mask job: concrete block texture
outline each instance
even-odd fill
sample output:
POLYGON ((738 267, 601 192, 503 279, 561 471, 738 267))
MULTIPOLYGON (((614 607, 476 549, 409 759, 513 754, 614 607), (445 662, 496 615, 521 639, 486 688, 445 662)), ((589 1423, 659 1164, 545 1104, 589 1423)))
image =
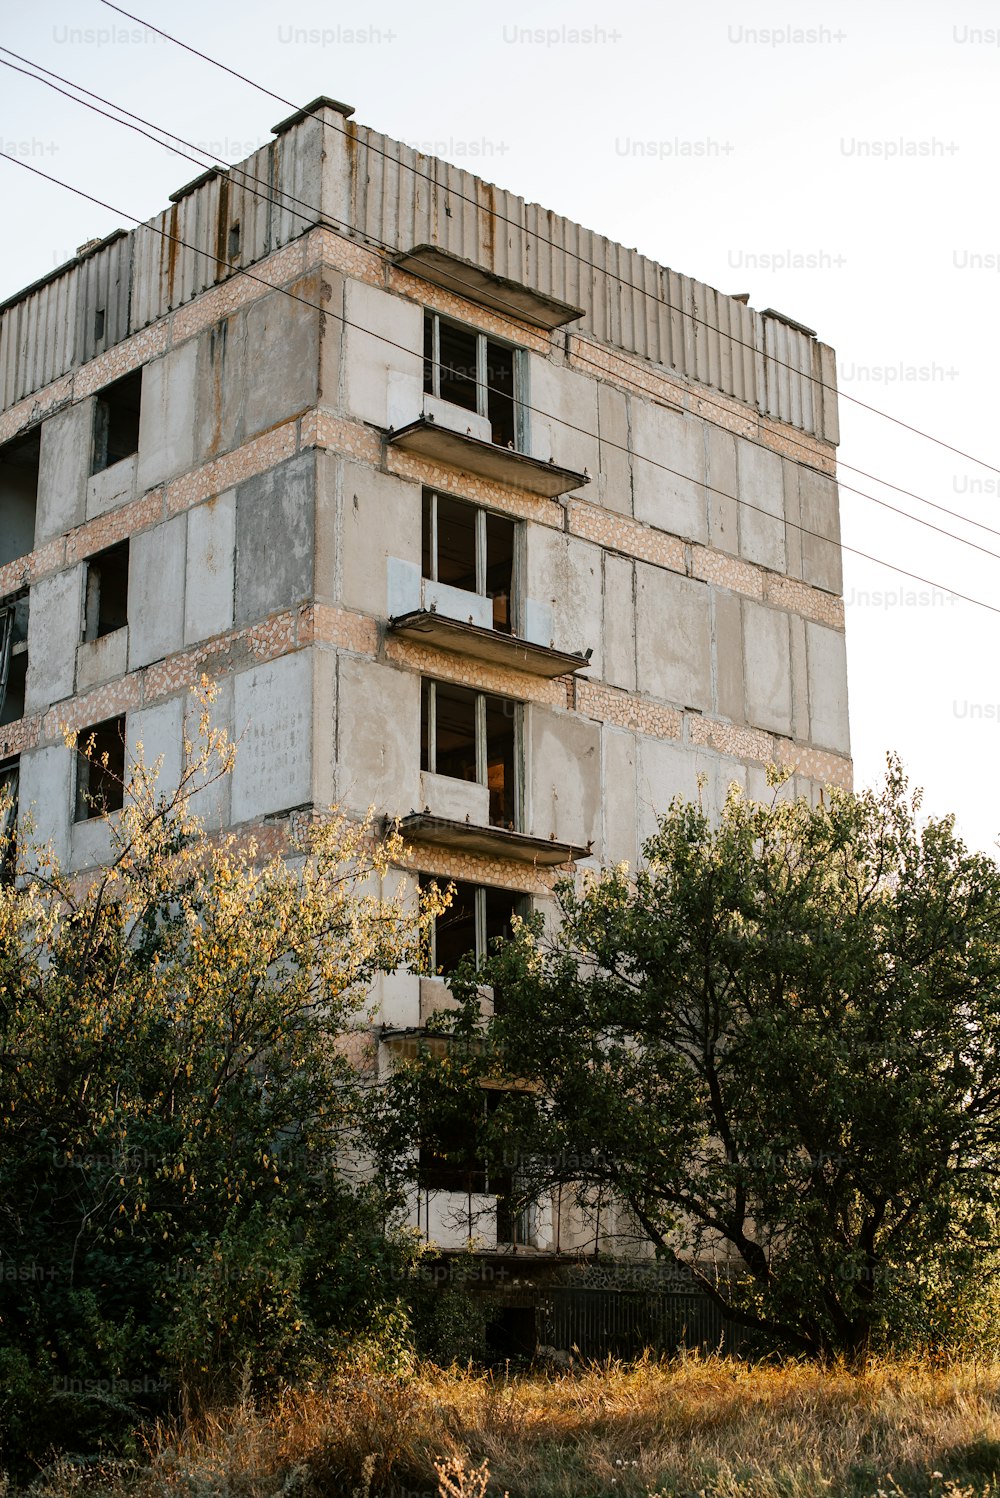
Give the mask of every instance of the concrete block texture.
POLYGON ((603 674, 603 604, 602 553, 598 546, 541 526, 533 526, 529 531, 526 548, 526 594, 535 601, 552 609, 552 642, 555 648, 573 652, 593 649, 591 676, 597 680, 603 674))
POLYGON ((792 704, 789 617, 786 613, 768 608, 745 599, 743 605, 745 680, 747 719, 750 724, 787 737, 792 733, 792 704))
POLYGON ((392 816, 405 815, 418 806, 420 791, 420 676, 364 658, 343 654, 338 657, 337 770, 338 798, 350 811, 363 812, 371 806, 392 816))
POLYGON ((606 865, 624 861, 634 868, 639 856, 636 814, 637 774, 637 743, 635 734, 605 725, 603 729, 603 828, 601 845, 597 851, 606 865))
POLYGON ((746 721, 743 621, 741 601, 738 596, 719 590, 714 596, 716 677, 716 706, 720 715, 740 725, 746 721))
POLYGON ((83 602, 83 566, 77 566, 39 580, 30 589, 28 624, 28 667, 25 696, 25 712, 36 712, 73 694, 77 646, 81 633, 83 602))
POLYGON ((311 799, 312 705, 312 655, 306 649, 238 674, 234 682, 234 719, 237 750, 231 790, 233 823, 238 823, 305 804, 311 799))
MULTIPOLYGON (((388 597, 388 557, 419 566, 421 558, 421 485, 386 475, 355 463, 342 464, 340 540, 340 599, 346 607, 385 617, 388 597)), ((330 499, 324 485, 320 501, 325 518, 321 523, 328 524, 330 499)))
POLYGON ((599 474, 596 494, 591 486, 586 496, 619 513, 630 515, 633 509, 630 423, 628 397, 615 387, 598 381, 599 474))
POLYGON ((34 545, 38 546, 82 523, 85 517, 87 485, 93 454, 93 429, 96 400, 92 397, 58 411, 41 424, 40 449, 34 545))
POLYGON ((601 834, 602 790, 600 724, 587 719, 532 704, 525 711, 526 766, 528 819, 527 831, 535 836, 582 844, 598 840, 601 834))
POLYGON ((319 386, 320 312, 308 303, 318 300, 319 278, 314 274, 287 288, 293 295, 275 291, 212 325, 197 340, 195 450, 199 460, 225 452, 316 404, 319 386))
POLYGON ((61 743, 41 748, 23 751, 20 757, 19 810, 19 826, 28 843, 39 848, 50 846, 57 859, 66 864, 70 855, 70 833, 74 787, 75 752, 61 743))
POLYGON ((817 745, 847 755, 850 751, 847 687, 846 641, 843 633, 810 621, 805 624, 810 708, 810 740, 817 745))
POLYGON ((126 725, 126 739, 128 762, 135 763, 141 753, 143 765, 151 772, 159 762, 156 784, 156 795, 168 798, 174 795, 180 782, 183 762, 183 729, 184 701, 179 697, 169 701, 136 709, 128 714, 126 725))
POLYGON ((800 465, 798 473, 801 526, 802 576, 807 583, 839 595, 843 590, 842 559, 840 540, 839 494, 836 481, 832 477, 800 465))
POLYGON ((785 498, 781 456, 743 438, 737 438, 737 466, 740 506, 740 554, 745 559, 776 571, 785 570, 785 498))
POLYGON ((186 576, 184 618, 184 642, 188 644, 209 638, 232 627, 234 619, 236 525, 236 490, 230 490, 197 506, 188 513, 186 545, 186 576))
POLYGON ((381 428, 392 425, 398 428, 419 417, 422 407, 423 385, 423 310, 420 306, 364 283, 350 279, 345 288, 344 361, 345 408, 350 415, 381 428))
POLYGON ((98 684, 112 680, 125 674, 128 668, 128 628, 125 626, 95 640, 79 644, 76 653, 76 692, 85 691, 98 684))
POLYGON ((86 516, 88 520, 98 517, 131 502, 136 497, 138 490, 138 454, 133 454, 88 478, 86 489, 86 516))
POLYGON ((701 421, 665 407, 633 397, 631 403, 634 508, 635 516, 663 530, 703 544, 708 538, 704 425, 701 421))
POLYGON ((312 589, 315 522, 315 455, 307 451, 239 485, 236 492, 235 622, 241 624, 264 618, 271 613, 296 606, 310 596, 312 589))
POLYGON ((705 584, 641 562, 636 564, 636 623, 638 691, 680 706, 711 712, 713 704, 711 608, 710 590, 705 584))
POLYGON ((529 450, 532 456, 580 472, 588 471, 592 481, 585 491, 587 498, 597 497, 594 492, 600 462, 598 436, 598 384, 591 378, 534 353, 527 356, 528 372, 528 427, 530 435, 529 450))
POLYGON ((705 424, 706 451, 706 471, 708 514, 708 541, 713 548, 735 555, 739 555, 739 512, 736 452, 736 440, 733 434, 711 423, 705 424))
POLYGON ((131 670, 149 664, 181 649, 184 637, 185 591, 185 567, 187 543, 187 515, 181 514, 133 537, 130 544, 128 599, 129 641, 129 665, 131 670))
POLYGON ((137 480, 140 493, 189 469, 195 462, 195 444, 198 344, 192 340, 148 363, 143 369, 139 432, 138 473, 137 480))
POLYGON ((632 692, 636 686, 636 631, 635 627, 634 566, 630 560, 605 553, 604 560, 604 640, 603 671, 604 679, 612 685, 632 692))

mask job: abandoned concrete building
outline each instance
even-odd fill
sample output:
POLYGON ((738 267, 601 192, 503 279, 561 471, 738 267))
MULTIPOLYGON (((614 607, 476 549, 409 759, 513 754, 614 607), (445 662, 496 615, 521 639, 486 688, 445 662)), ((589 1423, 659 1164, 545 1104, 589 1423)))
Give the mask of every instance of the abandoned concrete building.
MULTIPOLYGON (((456 881, 456 900, 438 925, 428 974, 385 977, 379 988, 383 1047, 405 1049, 446 995, 444 977, 462 952, 483 950, 526 905, 551 909, 553 882, 568 870, 636 858, 657 814, 678 793, 719 804, 732 780, 761 795, 769 762, 791 768, 794 793, 851 783, 835 450, 838 438, 834 353, 799 324, 664 268, 565 219, 350 121, 347 107, 324 97, 275 127, 273 141, 239 166, 191 181, 151 223, 98 242, 0 307, 0 778, 63 861, 78 869, 100 861, 108 842, 99 807, 114 808, 121 789, 66 747, 64 730, 93 731, 114 772, 138 739, 176 775, 188 696, 204 672, 218 684, 217 718, 241 739, 235 770, 202 810, 214 825, 259 831, 280 847, 293 813, 334 803, 399 819, 411 850, 408 876, 456 881)), ((514 1220, 495 1181, 454 1179, 445 1161, 427 1159, 413 1213, 423 1232, 444 1247, 464 1245, 472 1227, 486 1248, 546 1252, 582 1244, 585 1228, 557 1209, 514 1220)))

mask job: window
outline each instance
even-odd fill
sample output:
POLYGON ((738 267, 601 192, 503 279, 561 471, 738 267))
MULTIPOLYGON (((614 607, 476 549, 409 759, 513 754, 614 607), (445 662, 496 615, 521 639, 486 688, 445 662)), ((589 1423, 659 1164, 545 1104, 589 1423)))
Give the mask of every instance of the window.
POLYGON ((122 808, 124 799, 125 765, 125 719, 124 714, 82 731, 78 736, 75 821, 82 821, 122 808))
POLYGON ((520 394, 521 375, 518 350, 491 339, 485 334, 448 320, 428 310, 424 316, 424 392, 488 418, 491 425, 493 443, 520 450, 523 445, 520 394))
POLYGON ((0 567, 33 551, 40 455, 40 428, 36 427, 32 432, 0 446, 0 567))
MULTIPOLYGON (((456 883, 450 906, 436 918, 430 936, 428 956, 429 974, 447 976, 454 972, 463 957, 471 955, 480 966, 497 941, 509 938, 514 916, 526 917, 530 908, 530 898, 515 891, 466 883, 456 883)), ((420 883, 425 888, 436 881, 429 876, 421 876, 420 883)))
POLYGON ((127 614, 129 564, 129 543, 127 540, 89 558, 87 568, 83 638, 85 642, 94 641, 123 627, 128 623, 127 614))
POLYGON ((28 610, 28 597, 26 593, 0 603, 0 725, 16 722, 24 716, 28 659, 27 640, 28 610))
POLYGON ((510 1190, 511 1178, 510 1171, 503 1168, 489 1170, 478 1151, 477 1135, 481 1126, 486 1124, 501 1095, 493 1090, 484 1090, 479 1118, 457 1111, 442 1114, 425 1127, 419 1149, 418 1184, 423 1189, 479 1194, 510 1190))
POLYGON ((0 764, 0 883, 10 882, 13 873, 16 850, 14 837, 17 823, 19 778, 19 762, 15 760, 0 764))
POLYGON ((241 249, 241 227, 239 221, 235 221, 230 226, 228 233, 227 248, 228 258, 231 262, 239 257, 241 249))
POLYGON ((490 598, 493 604, 493 628, 504 633, 512 632, 512 604, 516 523, 466 502, 425 489, 423 497, 422 540, 422 576, 452 587, 490 598))
POLYGON ((138 452, 139 426, 142 373, 139 369, 108 386, 99 393, 96 404, 93 457, 91 472, 96 474, 138 452))
POLYGON ((487 786, 489 790, 489 825, 517 830, 520 822, 519 743, 520 704, 460 686, 424 679, 422 685, 421 734, 421 770, 487 786))

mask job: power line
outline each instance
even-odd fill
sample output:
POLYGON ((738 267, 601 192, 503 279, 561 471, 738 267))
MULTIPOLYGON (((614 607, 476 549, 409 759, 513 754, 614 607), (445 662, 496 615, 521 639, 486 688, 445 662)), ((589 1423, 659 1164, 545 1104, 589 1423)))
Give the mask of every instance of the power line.
MULTIPOLYGON (((20 55, 8 48, 0 46, 0 52, 4 52, 48 77, 40 77, 24 68, 18 67, 0 58, 0 64, 42 83, 74 102, 82 105, 114 123, 130 129, 159 146, 203 169, 205 162, 200 157, 206 157, 227 167, 224 159, 145 118, 123 108, 112 101, 20 55), (49 79, 55 79, 91 99, 98 100, 109 107, 104 109, 60 87, 49 79), (160 135, 164 136, 201 154, 192 156, 160 139, 160 135), (118 114, 126 115, 127 119, 118 118, 118 114), (108 111, 113 109, 117 114, 113 114, 108 111), (141 126, 149 126, 148 131, 141 126)), ((1000 560, 1000 553, 923 519, 840 479, 838 474, 840 487, 890 511, 982 553, 1000 560)), ((844 463, 837 465, 862 474, 875 482, 896 490, 941 513, 994 535, 1000 536, 1000 531, 959 512, 862 470, 856 469, 851 464, 844 463)), ((264 179, 243 171, 237 167, 228 169, 247 183, 254 182, 263 185, 267 191, 259 192, 251 186, 245 189, 264 201, 273 202, 278 196, 289 203, 298 204, 319 217, 320 223, 325 220, 317 205, 291 194, 280 192, 264 179)), ((541 415, 586 434, 585 429, 576 427, 551 413, 529 407, 541 415)), ((393 253, 393 247, 374 236, 365 235, 366 239, 388 253, 393 253)), ((604 373, 602 366, 578 351, 577 357, 604 373)), ((348 228, 352 227, 345 221, 330 217, 329 222, 348 228)), ((499 297, 516 317, 519 308, 499 297)), ((803 450, 812 454, 807 444, 798 442, 792 437, 792 442, 803 450)), ((715 402, 699 397, 706 404, 712 405, 716 409, 724 409, 715 402)), ((462 284, 457 278, 444 272, 445 277, 458 285, 462 284)), ((677 474, 693 482, 700 482, 692 476, 677 474)), ((727 496, 739 503, 744 503, 735 496, 727 496)), ((637 389, 634 385, 629 385, 629 389, 637 389)))
MULTIPOLYGON (((639 453, 630 453, 628 448, 609 440, 605 445, 694 484, 771 519, 782 519, 783 524, 803 534, 838 545, 841 549, 916 581, 945 591, 960 599, 1000 615, 1000 607, 957 591, 946 584, 922 576, 842 542, 831 542, 829 538, 798 523, 779 517, 747 500, 680 472, 657 460, 639 453)), ((215 255, 164 230, 146 223, 130 213, 62 180, 20 158, 5 156, 6 160, 106 210, 128 219, 138 226, 214 262, 215 255)), ((270 282, 246 269, 235 272, 271 291, 277 292, 326 316, 408 354, 412 354, 412 350, 382 335, 378 335, 302 296, 270 282)), ((592 437, 593 433, 557 417, 550 417, 568 428, 592 437)), ((549 415, 537 408, 521 403, 536 414, 549 415)))
MULTIPOLYGON (((107 0, 101 0, 102 4, 141 25, 294 111, 346 137, 348 132, 323 116, 301 109, 291 101, 159 27, 107 0)), ((1000 474, 1000 468, 843 391, 837 391, 838 398, 846 400, 968 460, 1000 474)), ((481 211, 481 203, 453 188, 445 188, 430 174, 389 154, 369 141, 365 147, 402 170, 406 170, 481 211)), ((495 218, 593 270, 593 265, 582 256, 566 247, 558 245, 520 221, 495 213, 495 218)), ((650 300, 713 331, 719 331, 695 313, 639 288, 633 288, 650 300)), ((827 388, 821 380, 772 355, 767 355, 776 365, 820 386, 821 391, 827 388)), ((756 354, 761 352, 757 346, 732 337, 733 344, 756 354)), ((606 270, 608 277, 626 285, 621 278, 606 270)))

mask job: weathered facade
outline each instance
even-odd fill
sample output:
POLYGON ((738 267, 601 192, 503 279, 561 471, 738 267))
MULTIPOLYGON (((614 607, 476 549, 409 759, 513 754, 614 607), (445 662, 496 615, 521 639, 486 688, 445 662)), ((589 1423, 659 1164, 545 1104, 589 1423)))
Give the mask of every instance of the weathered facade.
MULTIPOLYGON (((419 874, 458 880, 458 899, 437 933, 437 966, 501 931, 525 901, 548 906, 553 881, 567 866, 635 859, 656 815, 678 792, 719 804, 731 780, 762 794, 768 762, 793 768, 792 791, 851 783, 835 450, 838 437, 833 352, 787 318, 720 294, 461 171, 351 123, 346 107, 322 99, 276 128, 274 141, 243 164, 190 183, 152 223, 98 243, 0 308, 0 777, 64 861, 80 869, 101 859, 107 843, 91 786, 63 731, 96 729, 114 764, 137 740, 175 776, 189 691, 205 673, 218 684, 217 716, 242 741, 232 780, 206 793, 202 812, 218 826, 252 828, 280 847, 293 812, 333 803, 401 818, 419 874)), ((484 1223, 475 1204, 430 1170, 419 1208, 422 1227, 446 1246, 475 1232, 546 1250, 580 1240, 553 1210, 528 1224, 484 1223)), ((379 988, 387 1047, 404 1046, 445 994, 441 978, 397 974, 379 988)))

